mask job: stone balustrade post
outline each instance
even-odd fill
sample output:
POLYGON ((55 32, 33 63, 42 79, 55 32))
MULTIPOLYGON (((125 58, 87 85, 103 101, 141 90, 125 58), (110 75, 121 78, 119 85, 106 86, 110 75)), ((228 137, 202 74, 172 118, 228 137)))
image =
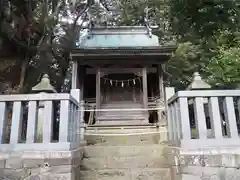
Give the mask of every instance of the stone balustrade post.
POLYGON ((175 93, 175 88, 173 87, 166 87, 165 90, 165 100, 166 106, 165 104, 167 115, 167 122, 168 134, 168 138, 169 140, 173 140, 174 137, 173 136, 174 131, 173 127, 174 129, 173 119, 171 111, 170 107, 169 109, 168 101, 175 93))
POLYGON ((83 142, 84 140, 84 127, 85 123, 84 120, 84 100, 81 100, 81 94, 80 89, 71 89, 71 94, 79 104, 76 120, 75 118, 76 123, 75 121, 77 131, 76 131, 78 138, 79 143, 80 141, 83 142))
MULTIPOLYGON (((193 105, 194 110, 194 114, 195 118, 196 126, 198 133, 199 136, 207 138, 204 136, 207 134, 209 134, 209 136, 212 136, 213 132, 213 129, 207 130, 206 125, 206 121, 202 121, 202 119, 207 119, 205 118, 209 116, 208 99, 203 97, 202 98, 198 98, 192 99, 188 101, 188 104, 192 106, 193 105)), ((187 88, 186 90, 206 90, 211 89, 211 86, 203 80, 199 73, 200 72, 194 72, 193 77, 193 79, 191 83, 187 88)))
MULTIPOLYGON (((55 93, 56 91, 54 87, 50 84, 49 76, 46 73, 42 78, 40 82, 32 88, 32 91, 36 93, 42 94, 44 97, 44 94, 49 93, 55 93)), ((38 142, 42 142, 43 140, 43 128, 44 112, 44 108, 45 104, 44 101, 40 101, 38 106, 37 129, 36 141, 38 142)))

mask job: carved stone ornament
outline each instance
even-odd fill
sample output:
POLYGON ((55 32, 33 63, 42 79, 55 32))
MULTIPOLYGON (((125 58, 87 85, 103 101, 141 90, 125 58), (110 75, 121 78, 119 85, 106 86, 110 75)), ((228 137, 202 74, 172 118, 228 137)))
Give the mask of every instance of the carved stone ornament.
POLYGON ((52 93, 56 92, 55 88, 50 84, 50 80, 48 75, 46 74, 44 74, 40 82, 32 88, 32 91, 37 92, 43 92, 52 93))

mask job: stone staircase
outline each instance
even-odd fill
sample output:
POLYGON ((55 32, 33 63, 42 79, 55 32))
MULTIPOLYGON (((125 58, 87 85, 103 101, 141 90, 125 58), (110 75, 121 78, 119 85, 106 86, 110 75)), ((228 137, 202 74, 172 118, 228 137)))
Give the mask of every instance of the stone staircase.
POLYGON ((108 127, 88 127, 85 136, 88 145, 84 148, 84 155, 80 166, 81 172, 81 180, 171 180, 171 171, 168 165, 166 157, 164 157, 162 153, 165 146, 166 145, 160 144, 161 139, 164 139, 159 132, 159 129, 153 126, 145 126, 141 127, 116 127, 112 128, 108 127), (144 135, 139 133, 144 132, 144 135))
POLYGON ((148 124, 148 115, 146 111, 141 110, 144 106, 140 103, 131 102, 125 101, 121 101, 123 102, 114 102, 106 103, 101 105, 101 109, 108 110, 99 112, 99 114, 97 118, 97 124, 100 125, 139 125, 148 124))

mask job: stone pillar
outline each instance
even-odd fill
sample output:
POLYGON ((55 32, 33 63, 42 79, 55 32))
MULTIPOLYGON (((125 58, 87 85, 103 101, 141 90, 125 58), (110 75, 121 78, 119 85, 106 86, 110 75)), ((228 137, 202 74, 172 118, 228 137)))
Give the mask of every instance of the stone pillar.
MULTIPOLYGON (((143 101, 144 109, 147 109, 148 107, 148 96, 147 81, 147 69, 145 66, 142 70, 142 74, 143 88, 143 101)), ((148 111, 144 111, 146 112, 146 118, 148 118, 148 111)))
POLYGON ((79 72, 77 74, 79 80, 78 81, 78 85, 79 89, 71 89, 71 94, 77 101, 79 105, 79 110, 78 108, 76 127, 77 131, 76 133, 78 134, 79 142, 81 141, 82 143, 84 140, 84 133, 85 129, 84 128, 85 124, 84 117, 84 103, 85 105, 84 96, 84 79, 85 71, 84 67, 81 67, 80 65, 79 72))
POLYGON ((83 117, 84 108, 82 108, 83 106, 81 99, 81 90, 79 89, 71 89, 71 94, 79 104, 79 108, 76 115, 77 116, 76 119, 77 119, 76 124, 76 131, 77 137, 80 139, 77 139, 79 143, 84 141, 84 125, 85 125, 83 117))
MULTIPOLYGON (((97 110, 100 109, 101 99, 101 89, 100 85, 101 79, 101 73, 100 68, 98 68, 96 74, 96 108, 97 110)), ((99 113, 97 111, 96 113, 97 117, 99 113)))
POLYGON ((168 136, 168 140, 172 140, 173 138, 173 125, 171 117, 171 113, 168 107, 168 99, 170 99, 175 93, 175 88, 173 87, 166 87, 165 90, 165 105, 167 114, 166 115, 167 122, 168 136))
MULTIPOLYGON (((44 94, 45 93, 53 93, 57 91, 55 89, 50 83, 49 77, 46 73, 42 78, 40 82, 35 86, 32 89, 33 92, 44 94)), ((44 102, 40 101, 39 103, 38 110, 38 114, 37 131, 37 142, 42 142, 43 138, 43 128, 44 110, 44 102)))

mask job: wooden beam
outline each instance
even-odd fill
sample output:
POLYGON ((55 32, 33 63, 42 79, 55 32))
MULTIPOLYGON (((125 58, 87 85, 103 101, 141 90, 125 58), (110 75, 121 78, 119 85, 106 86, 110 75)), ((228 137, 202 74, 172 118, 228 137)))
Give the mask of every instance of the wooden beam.
MULTIPOLYGON (((130 73, 137 73, 142 71, 142 68, 126 68, 122 67, 124 68, 121 67, 117 68, 112 67, 108 68, 101 68, 101 72, 108 73, 110 74, 111 73, 123 74, 130 73)), ((87 68, 86 70, 86 74, 96 74, 97 72, 97 68, 87 68)), ((150 68, 147 68, 147 72, 150 73, 156 73, 157 71, 158 70, 154 67, 150 68)))
POLYGON ((147 57, 145 60, 135 59, 126 59, 116 58, 115 60, 114 56, 112 59, 104 59, 100 60, 92 59, 87 59, 79 61, 77 62, 81 65, 86 65, 99 66, 103 66, 104 64, 115 65, 119 65, 123 66, 128 65, 139 65, 139 64, 143 66, 149 66, 153 64, 159 64, 161 62, 165 62, 168 60, 163 58, 162 61, 154 59, 151 59, 147 60, 147 57))
POLYGON ((112 53, 114 52, 108 52, 107 56, 105 53, 98 53, 94 54, 90 53, 83 53, 85 52, 81 53, 72 54, 72 57, 87 57, 85 56, 92 57, 96 57, 103 56, 101 57, 114 56, 127 56, 125 57, 130 56, 148 56, 146 57, 153 56, 167 56, 169 57, 173 54, 171 53, 158 53, 150 52, 148 53, 149 52, 144 53, 146 52, 141 52, 140 54, 140 52, 136 54, 135 52, 130 52, 126 54, 125 54, 122 52, 118 52, 112 53))

